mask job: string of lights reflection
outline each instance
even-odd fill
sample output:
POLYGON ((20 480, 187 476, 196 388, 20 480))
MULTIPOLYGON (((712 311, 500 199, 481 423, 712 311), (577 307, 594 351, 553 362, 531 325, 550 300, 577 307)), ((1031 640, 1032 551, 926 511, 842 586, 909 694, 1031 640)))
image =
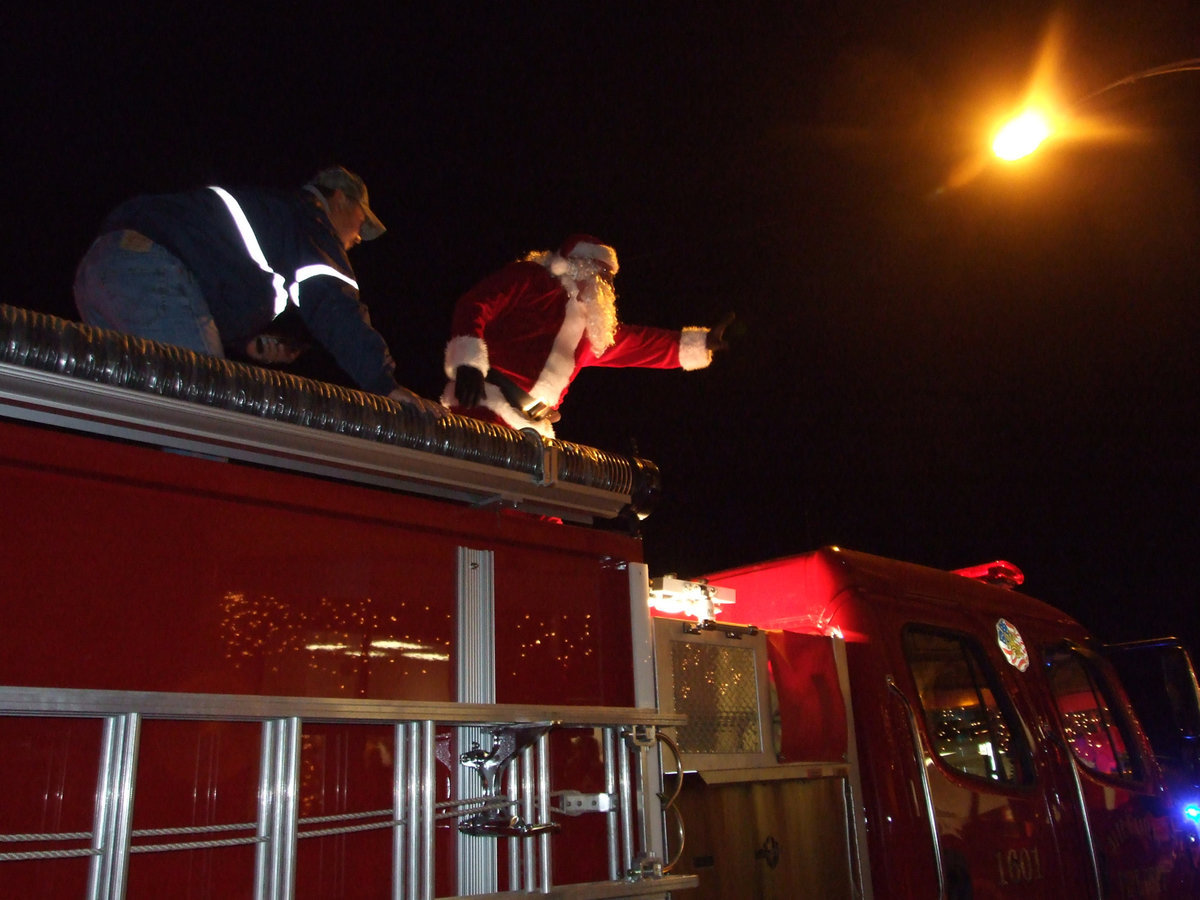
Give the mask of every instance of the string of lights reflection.
MULTIPOLYGON (((340 686, 346 690, 348 680, 362 675, 366 666, 402 662, 448 665, 451 658, 452 638, 422 638, 402 629, 409 601, 395 601, 394 612, 380 613, 370 597, 335 601, 322 596, 315 613, 273 596, 253 597, 233 590, 222 597, 221 633, 226 657, 238 665, 252 660, 270 660, 270 672, 280 673, 280 660, 302 658, 308 670, 327 670, 336 663, 350 665, 336 668, 337 675, 350 676, 340 686)), ((540 666, 553 662, 566 671, 574 660, 584 660, 593 655, 592 613, 560 612, 552 618, 527 614, 515 622, 517 660, 534 661, 540 666)), ((430 674, 428 664, 415 671, 406 668, 401 675, 430 674)), ((423 604, 418 613, 427 622, 432 607, 423 604)), ((448 635, 454 614, 445 613, 448 635)))

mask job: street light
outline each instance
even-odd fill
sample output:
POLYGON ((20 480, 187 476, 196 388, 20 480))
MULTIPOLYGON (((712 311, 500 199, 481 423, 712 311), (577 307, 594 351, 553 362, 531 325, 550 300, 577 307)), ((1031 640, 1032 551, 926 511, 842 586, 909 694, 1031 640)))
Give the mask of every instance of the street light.
POLYGON ((1190 71, 1200 71, 1200 57, 1180 60, 1134 72, 1100 88, 1066 106, 1056 103, 1052 86, 1057 65, 1058 41, 1054 39, 1048 41, 1036 66, 1031 88, 1024 107, 991 135, 991 146, 982 146, 952 168, 940 184, 928 195, 931 199, 945 196, 971 182, 997 160, 1006 164, 1017 163, 1054 139, 1118 139, 1130 135, 1127 129, 1083 115, 1083 107, 1096 98, 1113 90, 1148 78, 1190 71))
POLYGON ((1147 78, 1182 72, 1200 70, 1200 58, 1190 58, 1173 62, 1132 73, 1097 90, 1076 101, 1063 114, 1055 115, 1035 105, 1030 105, 1005 123, 995 134, 991 147, 993 154, 1004 161, 1015 161, 1031 154, 1048 138, 1079 130, 1071 127, 1077 124, 1075 115, 1083 105, 1097 97, 1112 90, 1147 78))
POLYGON ((1030 154, 1053 133, 1048 116, 1041 111, 1036 109, 1027 109, 1001 127, 994 138, 991 146, 994 154, 1001 159, 1008 161, 1014 161, 1030 154))

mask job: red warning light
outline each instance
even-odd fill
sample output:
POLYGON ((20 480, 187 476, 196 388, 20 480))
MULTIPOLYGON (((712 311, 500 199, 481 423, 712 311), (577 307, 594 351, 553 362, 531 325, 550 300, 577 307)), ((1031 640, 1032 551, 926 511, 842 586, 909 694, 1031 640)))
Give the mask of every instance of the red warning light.
POLYGON ((1004 560, 999 560, 971 567, 953 570, 954 574, 986 583, 1010 588, 1014 588, 1024 583, 1024 574, 1018 567, 1004 560))

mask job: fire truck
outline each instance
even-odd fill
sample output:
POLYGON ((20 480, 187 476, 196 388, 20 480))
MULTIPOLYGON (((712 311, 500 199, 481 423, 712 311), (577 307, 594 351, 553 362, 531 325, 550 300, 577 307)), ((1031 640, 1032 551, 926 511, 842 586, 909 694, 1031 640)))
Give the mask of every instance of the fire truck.
POLYGON ((5 505, 0 690, 0 898, 418 898, 484 896, 775 898, 1167 898, 1200 896, 1200 845, 1185 809, 1187 775, 1200 734, 1195 673, 1178 643, 1130 645, 1120 659, 1163 680, 1131 697, 1104 648, 1077 620, 1019 591, 1020 570, 1004 562, 950 573, 834 547, 721 572, 651 578, 636 527, 663 495, 654 463, 459 417, 434 418, 373 395, 180 350, 10 306, 0 306, 0 495, 5 505), (1152 744, 1141 718, 1162 725, 1162 743, 1152 744))

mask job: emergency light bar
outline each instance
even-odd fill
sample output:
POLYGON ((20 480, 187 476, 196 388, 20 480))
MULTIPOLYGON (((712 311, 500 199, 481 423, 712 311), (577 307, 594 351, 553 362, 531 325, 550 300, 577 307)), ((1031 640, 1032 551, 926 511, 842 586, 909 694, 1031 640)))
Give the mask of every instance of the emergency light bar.
POLYGON ((1021 585, 1024 581, 1024 574, 1018 567, 1004 560, 999 560, 971 567, 952 570, 953 574, 957 574, 970 579, 1011 589, 1021 585))

